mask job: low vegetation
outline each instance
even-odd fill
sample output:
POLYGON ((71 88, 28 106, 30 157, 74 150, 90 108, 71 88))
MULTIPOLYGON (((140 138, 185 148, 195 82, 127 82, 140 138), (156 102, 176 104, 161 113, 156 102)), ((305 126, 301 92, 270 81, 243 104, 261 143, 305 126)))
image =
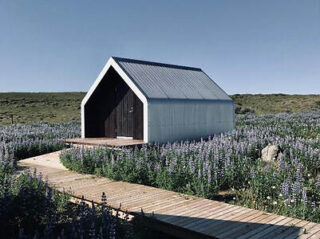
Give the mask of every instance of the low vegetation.
MULTIPOLYGON (((86 94, 83 92, 65 92, 61 93, 0 93, 0 125, 8 125, 14 123, 31 123, 47 121, 48 122, 59 122, 80 121, 80 107, 81 101, 86 94)), ((313 109, 320 109, 320 95, 296 95, 274 94, 265 95, 261 94, 252 95, 250 94, 237 94, 232 96, 236 106, 235 109, 238 114, 252 113, 259 115, 284 112, 286 111, 291 112, 307 111, 313 109)))
POLYGON ((320 223, 320 110, 303 113, 291 114, 285 113, 274 115, 257 116, 249 115, 237 117, 237 128, 232 132, 221 135, 217 135, 200 142, 184 142, 161 145, 148 145, 141 148, 130 149, 126 148, 121 150, 105 148, 95 148, 91 149, 75 148, 64 152, 61 156, 61 161, 67 168, 83 173, 88 173, 108 177, 112 179, 144 184, 213 199, 222 191, 226 191, 229 196, 225 199, 230 203, 313 221, 320 223), (261 150, 269 144, 280 146, 282 152, 277 159, 271 162, 261 161, 261 150))
POLYGON ((23 124, 27 123, 46 122, 61 122, 80 121, 80 107, 81 101, 85 94, 82 92, 64 92, 62 93, 0 93, 0 125, 6 125, 14 123, 19 123, 23 124))
POLYGON ((80 124, 76 122, 69 123, 45 123, 24 125, 0 126, 0 238, 111 238, 151 238, 149 237, 158 238, 172 238, 145 227, 143 223, 137 219, 129 222, 127 217, 120 219, 117 214, 111 214, 111 209, 106 205, 107 195, 102 194, 100 206, 94 205, 90 207, 82 199, 79 205, 69 202, 70 198, 68 194, 59 192, 51 188, 41 176, 35 172, 27 172, 23 173, 17 172, 17 168, 16 164, 17 160, 62 149, 64 144, 60 139, 72 137, 78 137, 80 134, 80 124))
POLYGON ((43 123, 33 124, 25 124, 27 125, 20 124, 9 126, 0 126, 0 160, 12 161, 13 165, 17 160, 59 150, 65 147, 65 143, 60 140, 67 138, 80 137, 80 127, 79 123, 75 122, 65 123, 43 123))
POLYGON ((46 183, 42 181, 41 175, 27 173, 16 178, 7 173, 1 180, 0 199, 0 234, 1 238, 94 238, 127 238, 130 228, 127 220, 121 220, 117 215, 113 216, 110 209, 104 204, 98 207, 93 204, 91 208, 83 201, 78 205, 69 202, 69 196, 51 189, 46 183))
MULTIPOLYGON (((233 95, 238 108, 237 127, 233 132, 214 136, 200 142, 184 142, 161 145, 150 145, 140 148, 118 150, 114 149, 98 148, 88 149, 74 148, 63 153, 61 159, 64 165, 75 171, 94 174, 120 180, 144 184, 213 199, 220 199, 230 203, 313 221, 320 223, 320 110, 298 113, 288 113, 320 108, 320 96, 292 96, 280 95, 233 95), (282 152, 273 162, 264 162, 261 158, 261 150, 268 144, 278 145, 282 152), (283 111, 287 113, 264 115, 283 111)), ((87 238, 92 237, 123 238, 160 238, 165 236, 148 229, 139 222, 130 222, 111 216, 106 206, 89 208, 83 201, 78 205, 71 203, 67 194, 58 192, 48 186, 39 174, 29 173, 17 174, 16 160, 63 149, 65 144, 60 139, 80 136, 80 102, 85 93, 0 93, 0 125, 9 125, 0 127, 0 237, 27 238, 87 238), (32 123, 11 125, 12 120, 16 123, 32 123), (44 121, 69 123, 49 123, 44 121)), ((107 199, 103 195, 102 204, 107 199)))
POLYGON ((236 94, 231 96, 235 103, 235 109, 237 114, 253 113, 257 115, 272 114, 284 112, 288 112, 293 113, 304 111, 308 111, 316 109, 320 109, 320 95, 298 95, 276 94, 236 94))

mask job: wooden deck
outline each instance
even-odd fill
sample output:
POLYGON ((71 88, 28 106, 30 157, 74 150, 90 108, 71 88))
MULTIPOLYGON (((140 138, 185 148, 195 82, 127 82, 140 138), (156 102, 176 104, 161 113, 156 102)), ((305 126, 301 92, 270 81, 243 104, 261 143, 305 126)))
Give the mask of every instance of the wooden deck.
POLYGON ((111 180, 106 178, 101 178, 90 175, 81 174, 69 171, 59 162, 59 152, 52 153, 19 161, 18 164, 22 169, 30 169, 37 168, 37 171, 42 173, 45 179, 47 177, 50 184, 55 186, 59 190, 71 190, 74 196, 79 197, 83 195, 86 199, 100 202, 102 192, 106 193, 109 206, 115 208, 119 208, 120 203, 123 211, 127 210, 134 215, 141 214, 142 207, 144 214, 154 226, 163 231, 181 238, 238 238, 242 239, 249 238, 278 238, 309 238, 311 239, 320 238, 320 224, 310 222, 298 219, 291 218, 242 207, 173 192, 146 186, 111 180))
POLYGON ((99 146, 109 146, 113 147, 130 146, 140 145, 144 144, 144 141, 142 140, 132 139, 112 138, 72 138, 68 139, 63 140, 67 143, 78 144, 82 145, 99 146))

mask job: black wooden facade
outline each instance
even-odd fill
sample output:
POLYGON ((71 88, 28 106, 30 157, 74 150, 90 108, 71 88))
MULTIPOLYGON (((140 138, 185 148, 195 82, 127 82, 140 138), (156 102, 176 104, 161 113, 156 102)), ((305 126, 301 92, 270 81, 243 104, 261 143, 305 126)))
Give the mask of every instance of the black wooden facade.
POLYGON ((86 115, 85 113, 85 125, 86 137, 103 137, 114 138, 122 136, 125 137, 131 137, 134 139, 143 139, 143 104, 140 100, 120 76, 111 66, 85 106, 86 115))

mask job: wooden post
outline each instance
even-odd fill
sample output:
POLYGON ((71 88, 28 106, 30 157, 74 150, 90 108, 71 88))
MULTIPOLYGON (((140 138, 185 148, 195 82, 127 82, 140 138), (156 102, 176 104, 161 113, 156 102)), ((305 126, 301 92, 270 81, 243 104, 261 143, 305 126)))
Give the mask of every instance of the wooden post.
POLYGON ((11 124, 13 124, 14 123, 13 118, 13 114, 9 115, 11 116, 11 124))

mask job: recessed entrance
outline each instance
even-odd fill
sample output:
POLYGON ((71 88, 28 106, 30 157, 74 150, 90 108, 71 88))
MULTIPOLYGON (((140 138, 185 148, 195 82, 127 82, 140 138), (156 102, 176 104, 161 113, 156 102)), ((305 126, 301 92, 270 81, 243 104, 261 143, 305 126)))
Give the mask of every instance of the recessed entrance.
POLYGON ((140 100, 115 70, 111 67, 106 74, 104 78, 100 83, 99 86, 86 105, 86 137, 101 137, 116 138, 139 139, 143 139, 143 104, 140 100))
POLYGON ((106 117, 105 122, 105 136, 110 137, 138 139, 142 139, 143 137, 142 133, 143 123, 143 104, 139 99, 129 87, 123 80, 119 80, 113 89, 112 95, 114 96, 113 102, 109 102, 112 109, 110 109, 111 113, 106 117))

